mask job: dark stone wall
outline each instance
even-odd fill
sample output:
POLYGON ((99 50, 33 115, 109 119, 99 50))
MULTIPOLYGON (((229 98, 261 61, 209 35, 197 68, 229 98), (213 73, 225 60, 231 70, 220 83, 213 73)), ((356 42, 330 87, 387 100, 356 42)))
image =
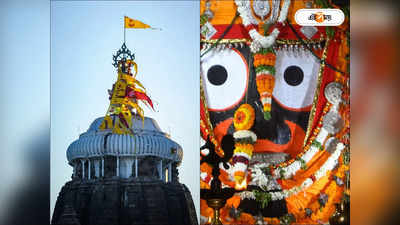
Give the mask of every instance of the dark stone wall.
POLYGON ((59 194, 54 211, 51 224, 56 225, 67 225, 72 224, 71 221, 79 221, 79 225, 198 225, 197 218, 192 198, 188 188, 183 184, 176 182, 165 183, 158 180, 142 178, 121 179, 114 177, 115 178, 100 179, 88 181, 75 180, 66 183, 59 194), (77 216, 76 220, 70 217, 72 215, 77 216))

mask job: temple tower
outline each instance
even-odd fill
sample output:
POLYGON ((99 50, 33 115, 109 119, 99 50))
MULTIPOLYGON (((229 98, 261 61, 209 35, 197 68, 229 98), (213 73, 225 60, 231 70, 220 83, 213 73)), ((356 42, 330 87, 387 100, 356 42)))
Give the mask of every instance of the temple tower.
POLYGON ((114 57, 114 65, 118 71, 118 78, 110 92, 110 105, 105 116, 95 119, 86 132, 80 134, 79 138, 70 144, 66 153, 69 165, 73 168, 72 180, 65 184, 58 196, 51 223, 55 225, 77 224, 84 225, 141 225, 145 224, 162 225, 198 225, 194 204, 190 192, 184 184, 179 183, 177 168, 181 163, 183 156, 183 151, 181 146, 171 139, 169 135, 162 131, 155 120, 145 116, 139 104, 141 102, 153 107, 151 100, 146 94, 144 87, 136 78, 137 68, 134 57, 124 43, 121 48, 114 57))

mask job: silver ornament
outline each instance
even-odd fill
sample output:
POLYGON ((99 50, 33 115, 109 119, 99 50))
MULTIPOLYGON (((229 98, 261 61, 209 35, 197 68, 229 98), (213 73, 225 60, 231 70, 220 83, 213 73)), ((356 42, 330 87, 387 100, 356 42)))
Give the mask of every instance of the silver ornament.
POLYGON ((326 141, 325 146, 325 150, 332 154, 336 149, 337 145, 338 145, 339 141, 338 139, 334 137, 331 137, 326 141))
POLYGON ((278 17, 280 6, 280 0, 273 0, 272 2, 271 0, 272 7, 271 5, 272 9, 271 16, 269 18, 266 22, 267 24, 271 24, 275 23, 278 17))
POLYGON ((210 0, 209 2, 208 0, 206 3, 206 8, 204 12, 203 11, 204 16, 205 14, 209 20, 213 18, 214 17, 214 13, 210 10, 211 4, 210 0))
POLYGON ((329 134, 335 134, 341 130, 344 126, 344 122, 340 115, 337 111, 333 111, 331 110, 324 116, 323 123, 323 128, 327 130, 329 134))
POLYGON ((262 18, 263 21, 264 19, 264 17, 269 13, 270 9, 269 1, 267 0, 254 0, 253 3, 253 7, 255 14, 262 18))
POLYGON ((343 88, 341 84, 337 82, 330 82, 325 88, 324 94, 329 103, 330 103, 334 105, 339 105, 342 100, 341 95, 342 97, 342 88, 343 88))
POLYGON ((316 27, 312 26, 303 26, 300 30, 304 35, 307 39, 311 39, 318 31, 318 29, 316 27))
POLYGON ((286 153, 254 153, 251 159, 250 160, 250 164, 255 164, 261 162, 272 164, 279 164, 285 161, 290 159, 290 155, 286 153))
POLYGON ((307 9, 308 8, 312 8, 313 2, 311 1, 307 1, 305 5, 307 9))

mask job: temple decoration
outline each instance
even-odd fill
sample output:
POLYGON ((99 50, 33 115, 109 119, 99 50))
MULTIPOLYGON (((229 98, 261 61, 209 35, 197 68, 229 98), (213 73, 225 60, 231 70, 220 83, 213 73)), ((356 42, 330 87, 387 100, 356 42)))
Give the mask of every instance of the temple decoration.
POLYGON ((256 72, 256 77, 257 89, 260 96, 260 99, 263 105, 264 114, 264 118, 268 121, 271 117, 270 113, 271 109, 272 94, 275 82, 275 67, 276 55, 271 47, 267 49, 263 49, 258 52, 254 55, 254 60, 253 64, 256 72))
POLYGON ((100 130, 111 129, 113 133, 120 134, 133 134, 132 127, 132 116, 137 115, 141 117, 144 125, 144 112, 142 108, 139 104, 139 102, 146 104, 153 109, 153 104, 144 87, 136 78, 137 72, 137 65, 134 61, 134 54, 128 49, 124 43, 121 48, 113 57, 113 65, 117 68, 118 74, 117 81, 114 83, 112 88, 109 92, 110 104, 103 122, 100 126, 100 130))
POLYGON ((225 1, 201 0, 201 63, 200 78, 201 84, 200 131, 204 144, 201 148, 201 224, 208 224, 259 224, 324 224, 344 218, 348 219, 348 208, 350 191, 349 176, 350 151, 349 146, 349 25, 348 4, 336 5, 334 0, 235 0, 225 1), (303 8, 340 8, 346 15, 345 23, 337 27, 303 26, 296 24, 294 17, 297 10, 303 8), (216 210, 209 199, 226 204, 216 210))
POLYGON ((253 144, 256 142, 257 138, 256 134, 249 130, 253 125, 255 118, 255 114, 254 110, 251 105, 247 104, 242 104, 236 111, 234 115, 234 126, 236 131, 233 135, 235 139, 235 146, 234 153, 232 158, 233 170, 233 174, 235 182, 235 189, 239 190, 246 189, 247 184, 246 177, 247 169, 250 160, 253 153, 254 148, 253 144))

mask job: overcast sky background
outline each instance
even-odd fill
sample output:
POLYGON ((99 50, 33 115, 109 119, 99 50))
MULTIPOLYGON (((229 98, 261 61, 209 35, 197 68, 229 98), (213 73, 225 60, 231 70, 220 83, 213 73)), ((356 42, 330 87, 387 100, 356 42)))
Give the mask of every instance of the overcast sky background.
POLYGON ((104 115, 109 105, 107 90, 111 88, 117 77, 116 71, 112 64, 112 56, 123 44, 123 19, 124 15, 137 19, 154 27, 162 28, 162 31, 146 29, 126 29, 126 45, 135 55, 138 66, 138 78, 146 88, 155 104, 156 113, 144 107, 145 115, 156 119, 163 131, 170 132, 172 138, 183 147, 184 153, 183 162, 179 169, 181 182, 189 186, 199 216, 199 71, 199 1, 123 1, 119 2, 103 1, 51 1, 51 206, 51 216, 53 211, 58 194, 62 187, 71 178, 72 168, 67 164, 66 153, 68 145, 78 138, 79 134, 86 131, 93 120, 104 115))

